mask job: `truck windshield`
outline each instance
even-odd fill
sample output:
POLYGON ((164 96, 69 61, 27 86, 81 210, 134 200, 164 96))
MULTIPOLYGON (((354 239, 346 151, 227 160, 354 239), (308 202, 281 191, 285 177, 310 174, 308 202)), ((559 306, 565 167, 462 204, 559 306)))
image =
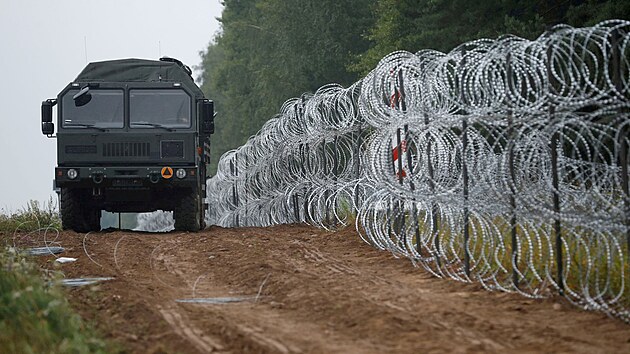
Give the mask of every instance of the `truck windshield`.
POLYGON ((130 121, 131 127, 136 128, 158 127, 165 128, 187 128, 191 126, 191 100, 189 96, 185 91, 178 89, 132 89, 130 92, 130 121))
POLYGON ((122 128, 124 124, 124 103, 122 90, 96 89, 90 89, 88 94, 92 96, 88 103, 81 106, 76 106, 73 96, 79 92, 79 89, 71 89, 62 97, 62 126, 65 128, 75 128, 79 129, 92 128, 102 129, 103 128, 122 128))

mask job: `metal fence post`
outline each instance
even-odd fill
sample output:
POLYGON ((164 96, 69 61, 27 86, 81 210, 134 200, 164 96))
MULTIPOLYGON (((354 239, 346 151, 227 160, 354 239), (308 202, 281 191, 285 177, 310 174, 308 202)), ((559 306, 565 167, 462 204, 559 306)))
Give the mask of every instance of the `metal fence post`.
MULTIPOLYGON (((622 180, 622 188, 624 196, 626 235, 626 243, 627 261, 630 265, 630 196, 629 169, 628 162, 629 164, 628 153, 628 128, 624 127, 622 132, 619 135, 620 143, 619 162, 621 166, 622 180)), ((628 274, 628 275, 630 279, 630 274, 628 274)))
MULTIPOLYGON (((405 227, 406 221, 406 213, 404 200, 398 200, 396 204, 398 210, 398 214, 396 220, 396 234, 401 235, 404 243, 406 245, 407 236, 405 227)), ((403 169, 403 155, 402 157, 403 149, 403 141, 401 137, 401 129, 397 127, 397 145, 398 167, 398 180, 401 187, 404 183, 405 172, 403 169)), ((402 69, 399 69, 397 75, 398 83, 397 92, 397 96, 398 109, 404 113, 406 112, 405 92, 404 83, 404 78, 402 69)), ((404 125, 405 135, 407 134, 408 126, 404 125)), ((406 147, 405 145, 404 150, 406 153, 406 147)), ((406 145, 406 139, 404 143, 406 145)))
MULTIPOLYGON (((511 214, 510 221, 510 226, 512 254, 512 279, 513 285, 517 288, 519 287, 518 266, 518 250, 516 204, 516 187, 515 189, 516 179, 514 157, 514 151, 515 147, 514 143, 515 139, 515 129, 513 119, 513 113, 510 108, 507 113, 508 125, 508 139, 506 145, 508 150, 509 186, 510 195, 509 196, 511 214)), ((511 53, 508 53, 506 60, 506 69, 507 85, 508 91, 513 85, 513 74, 511 64, 511 53)))
MULTIPOLYGON (((232 190, 232 201, 234 206, 235 218, 234 217, 236 227, 240 226, 239 225, 239 218, 237 213, 236 212, 238 205, 237 181, 235 178, 233 183, 232 190)), ((238 172, 236 164, 237 160, 237 154, 234 154, 234 158, 230 163, 230 170, 231 174, 234 178, 238 176, 238 172)))
POLYGON ((462 121, 462 168, 463 188, 464 210, 463 208, 464 216, 464 228, 463 232, 464 242, 464 270, 467 277, 470 277, 470 263, 469 240, 469 225, 470 225, 468 204, 469 194, 468 196, 469 178, 466 160, 466 155, 468 147, 468 121, 465 115, 462 121))
MULTIPOLYGON (((433 238, 433 245, 435 253, 436 262, 439 268, 440 266, 440 241, 438 223, 438 217, 437 213, 438 209, 437 203, 433 202, 431 204, 431 234, 433 238)), ((435 191, 434 172, 432 162, 432 137, 427 129, 426 137, 427 141, 427 149, 426 153, 427 163, 427 171, 429 178, 429 189, 433 194, 435 191)), ((424 114, 425 127, 428 127, 430 123, 428 114, 424 114)), ((418 252, 420 251, 420 244, 417 244, 418 252)))
MULTIPOLYGON (((239 179, 238 181, 239 174, 238 157, 238 153, 235 153, 235 161, 234 165, 235 171, 235 175, 237 178, 235 182, 235 204, 238 209, 239 201, 239 194, 238 185, 239 179)), ((238 212, 236 215, 236 222, 238 228, 240 225, 240 215, 238 212)))
MULTIPOLYGON (((555 245, 557 268, 557 278, 560 294, 564 295, 563 259, 561 218, 560 213, 561 212, 560 205, 558 157, 558 149, 559 133, 554 131, 551 142, 551 164, 552 174, 553 196, 554 223, 555 245)), ((555 107, 551 106, 549 109, 550 120, 553 124, 555 113, 555 107)))
MULTIPOLYGON (((405 217, 404 202, 400 200, 397 200, 394 207, 396 213, 395 218, 395 233, 402 237, 404 243, 406 239, 406 235, 404 231, 405 221, 405 217)), ((402 148, 401 129, 397 128, 396 132, 397 146, 396 145, 398 171, 397 175, 399 184, 402 186, 404 182, 403 181, 404 174, 403 167, 403 159, 402 154, 403 150, 402 148)))
MULTIPOLYGON (((516 193, 515 186, 516 180, 515 176, 514 155, 514 145, 510 142, 508 145, 508 151, 510 182, 510 207, 511 211, 510 224, 511 236, 512 258, 513 269, 512 270, 512 281, 515 287, 519 287, 518 268, 518 241, 516 207, 516 199, 515 197, 516 193)), ((513 120, 510 111, 508 118, 510 135, 509 133, 510 140, 513 140, 513 120)))
MULTIPOLYGON (((560 295, 564 295, 563 257, 562 240, 561 215, 560 204, 559 185, 558 152, 559 132, 554 130, 551 139, 550 150, 551 148, 551 156, 552 182, 553 194, 552 199, 554 215, 554 219, 553 228, 555 236, 555 242, 557 281, 560 295)), ((553 67, 551 63, 551 48, 547 48, 547 69, 549 90, 551 93, 554 89, 553 84, 553 67)), ((549 108, 549 118, 550 126, 554 128, 555 120, 555 103, 550 99, 549 108)))
MULTIPOLYGON (((628 153, 629 149, 628 145, 629 133, 628 125, 623 125, 618 135, 619 143, 619 162, 621 169, 621 179, 624 196, 626 236, 626 261, 630 265, 630 199, 629 164, 628 153)), ((612 63, 612 80, 617 91, 621 94, 623 93, 622 70, 621 62, 622 54, 620 48, 623 36, 618 28, 612 35, 612 51, 611 55, 612 63)), ((630 283, 630 271, 628 277, 630 283)), ((621 113, 623 113, 623 107, 621 113)))
MULTIPOLYGON (((407 175, 409 179, 409 186, 411 191, 414 192, 415 190, 415 186, 413 182, 413 169, 412 165, 413 161, 412 158, 410 139, 409 128, 408 124, 404 124, 404 141, 407 143, 405 144, 407 155, 407 175)), ((414 228, 412 237, 415 237, 416 243, 416 248, 419 253, 421 246, 420 237, 418 216, 418 212, 416 203, 415 198, 412 202, 412 207, 411 216, 413 219, 413 226, 414 228)))
POLYGON ((246 154, 245 157, 245 166, 244 187, 243 185, 244 192, 244 209, 245 207, 244 215, 244 219, 245 225, 249 225, 249 216, 248 209, 249 205, 248 194, 248 185, 249 187, 248 178, 248 173, 249 169, 248 160, 248 154, 246 154))
MULTIPOLYGON (((338 137, 336 134, 334 139, 333 146, 334 150, 333 159, 333 178, 335 189, 336 191, 337 189, 338 173, 338 137)), ((337 224, 337 206, 336 199, 335 197, 335 202, 333 206, 333 210, 335 215, 334 218, 333 223, 336 228, 337 224)))
POLYGON ((298 223, 300 222, 300 215, 298 203, 299 203, 299 196, 295 190, 293 196, 292 194, 292 199, 294 212, 295 222, 298 223))
MULTIPOLYGON (((325 140, 324 141, 322 148, 323 166, 324 178, 328 177, 329 175, 327 163, 327 144, 325 140)), ((324 195, 325 219, 326 225, 330 225, 330 215, 327 200, 329 196, 329 190, 325 188, 324 195)))
POLYGON ((354 189, 354 206, 357 213, 359 209, 359 184, 358 182, 360 178, 360 149, 362 141, 361 139, 362 131, 360 124, 357 133, 357 137, 355 145, 354 158, 354 174, 356 182, 354 189))
MULTIPOLYGON (((310 158, 309 154, 310 152, 308 143, 303 144, 302 151, 303 169, 303 173, 306 178, 307 173, 312 171, 310 164, 310 158)), ((303 207, 304 213, 304 221, 308 223, 309 217, 308 206, 309 200, 308 189, 305 188, 304 193, 304 203, 303 207)))
MULTIPOLYGON (((468 125, 467 112, 460 108, 459 112, 462 116, 462 148, 461 165, 462 169, 463 195, 463 207, 464 227, 463 231, 464 245, 464 271, 467 277, 470 278, 470 262, 469 239, 469 226, 470 226, 468 202, 469 197, 468 193, 469 183, 469 178, 466 160, 466 156, 468 147, 468 125)), ((456 77, 456 85, 459 96, 460 103, 465 104, 466 102, 463 89, 464 85, 461 81, 459 76, 456 77)), ((462 48, 462 58, 460 64, 462 67, 467 61, 466 48, 462 48)))
MULTIPOLYGON (((391 236, 392 228, 392 217, 393 211, 391 210, 392 208, 391 201, 392 197, 388 198, 387 212, 388 230, 388 236, 391 236)), ((390 160, 391 164, 391 169, 394 176, 396 176, 396 171, 395 162, 393 158, 393 154, 392 152, 388 150, 387 152, 389 160, 390 160)), ((388 146, 391 147, 392 143, 392 137, 391 139, 390 137, 388 146)))

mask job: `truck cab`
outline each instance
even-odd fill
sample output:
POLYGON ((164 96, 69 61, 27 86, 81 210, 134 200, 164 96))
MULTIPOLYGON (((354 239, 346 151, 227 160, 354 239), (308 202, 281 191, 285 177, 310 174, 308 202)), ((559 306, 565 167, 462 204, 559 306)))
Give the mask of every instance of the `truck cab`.
POLYGON ((63 228, 80 232, 99 231, 101 210, 112 212, 147 212, 159 210, 174 211, 175 230, 196 231, 204 227, 206 166, 209 162, 210 136, 214 130, 214 111, 212 101, 207 99, 191 77, 191 70, 179 61, 171 58, 162 58, 158 61, 137 59, 115 60, 91 63, 53 99, 42 102, 42 133, 57 140, 57 166, 55 170, 55 185, 61 196, 60 208, 63 228), (54 137, 53 106, 57 112, 57 133, 54 137))

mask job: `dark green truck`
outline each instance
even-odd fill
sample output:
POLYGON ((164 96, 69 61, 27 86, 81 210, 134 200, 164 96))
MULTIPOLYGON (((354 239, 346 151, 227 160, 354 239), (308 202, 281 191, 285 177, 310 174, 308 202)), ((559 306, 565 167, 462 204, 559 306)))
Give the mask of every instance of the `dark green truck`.
POLYGON ((191 77, 191 70, 176 59, 162 58, 158 61, 135 59, 126 59, 89 63, 75 80, 64 88, 56 98, 42 102, 42 133, 54 138, 53 106, 57 106, 57 150, 58 162, 55 172, 55 185, 61 196, 61 212, 63 228, 83 232, 100 230, 100 219, 102 210, 113 212, 148 212, 157 210, 174 211, 175 230, 197 231, 204 228, 206 172, 210 150, 210 136, 214 130, 214 110, 212 101, 207 99, 191 77))

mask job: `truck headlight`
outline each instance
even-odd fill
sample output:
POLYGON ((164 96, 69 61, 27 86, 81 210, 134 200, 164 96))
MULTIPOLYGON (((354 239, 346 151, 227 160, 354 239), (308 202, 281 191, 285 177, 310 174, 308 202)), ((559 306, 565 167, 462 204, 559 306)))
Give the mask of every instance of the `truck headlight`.
POLYGON ((67 174, 67 177, 72 180, 76 179, 78 175, 78 173, 76 169, 69 169, 66 174, 67 174))
POLYGON ((186 173, 185 169, 181 168, 180 168, 176 170, 176 176, 177 178, 182 179, 186 177, 186 173))

